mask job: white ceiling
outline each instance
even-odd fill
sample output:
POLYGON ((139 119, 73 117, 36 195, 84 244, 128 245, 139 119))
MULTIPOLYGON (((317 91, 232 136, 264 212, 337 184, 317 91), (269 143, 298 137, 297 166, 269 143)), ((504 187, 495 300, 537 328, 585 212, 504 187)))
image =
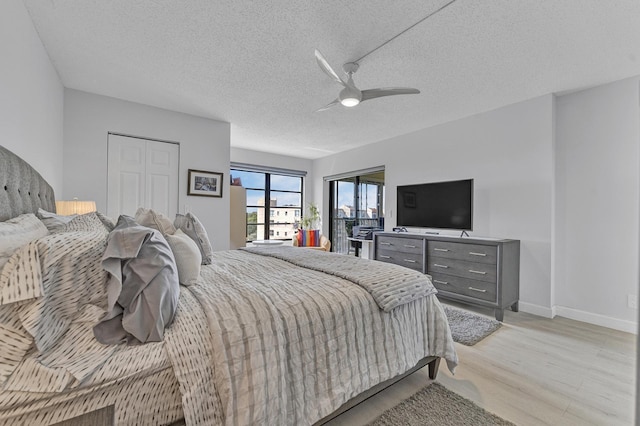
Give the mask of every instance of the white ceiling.
POLYGON ((444 0, 317 0, 291 1, 219 0, 23 0, 64 86, 232 123, 231 146, 307 158, 317 158, 537 96, 583 88, 640 74, 640 0, 459 0, 362 60, 354 80, 361 89, 395 86, 418 87, 422 94, 374 99, 349 110, 341 106, 319 113, 313 111, 335 99, 340 87, 321 72, 315 61, 314 49, 319 49, 338 72, 342 64, 360 57, 448 2, 444 0))

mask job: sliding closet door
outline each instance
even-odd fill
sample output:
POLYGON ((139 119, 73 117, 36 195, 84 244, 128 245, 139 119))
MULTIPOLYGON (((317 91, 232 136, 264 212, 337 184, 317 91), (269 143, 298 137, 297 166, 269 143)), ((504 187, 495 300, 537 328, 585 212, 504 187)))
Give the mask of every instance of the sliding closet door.
POLYGON ((173 219, 178 209, 179 144, 170 143, 119 135, 109 134, 108 143, 108 175, 107 214, 111 217, 116 218, 121 214, 133 216, 138 207, 152 208, 173 219))

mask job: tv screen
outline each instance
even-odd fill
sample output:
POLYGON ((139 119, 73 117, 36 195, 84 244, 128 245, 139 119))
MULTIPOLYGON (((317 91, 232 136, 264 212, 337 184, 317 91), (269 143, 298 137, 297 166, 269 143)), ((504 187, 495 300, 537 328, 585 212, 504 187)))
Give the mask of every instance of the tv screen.
POLYGON ((473 179, 464 180, 397 186, 397 226, 446 229, 465 230, 472 231, 473 205, 473 179))

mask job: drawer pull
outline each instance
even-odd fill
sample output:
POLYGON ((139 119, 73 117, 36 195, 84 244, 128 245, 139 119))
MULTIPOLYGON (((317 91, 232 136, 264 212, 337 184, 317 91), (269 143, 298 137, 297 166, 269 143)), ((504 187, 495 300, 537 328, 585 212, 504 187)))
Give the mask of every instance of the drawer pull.
POLYGON ((414 245, 409 245, 405 244, 404 247, 409 248, 416 248, 416 246, 414 245))
POLYGON ((468 287, 468 289, 474 291, 484 293, 488 290, 485 289, 479 289, 472 287, 468 287))
POLYGON ((488 273, 485 271, 479 271, 473 270, 469 269, 471 270, 467 270, 471 273, 482 275, 486 275, 488 273))
POLYGON ((450 251, 448 249, 438 248, 434 248, 434 251, 446 252, 450 251))
POLYGON ((388 259, 392 258, 390 256, 380 255, 379 256, 379 257, 384 259, 388 259))
POLYGON ((469 253, 470 255, 486 257, 486 253, 470 252, 469 253))
POLYGON ((415 260, 407 259, 402 259, 406 262, 411 263, 416 263, 416 262, 415 260))
POLYGON ((382 245, 391 246, 392 244, 388 242, 381 242, 378 244, 382 245))
POLYGON ((436 283, 444 285, 448 285, 449 283, 444 281, 438 280, 434 280, 434 283, 436 283))
POLYGON ((434 262, 433 266, 435 267, 444 268, 446 269, 450 267, 446 265, 436 264, 434 262))

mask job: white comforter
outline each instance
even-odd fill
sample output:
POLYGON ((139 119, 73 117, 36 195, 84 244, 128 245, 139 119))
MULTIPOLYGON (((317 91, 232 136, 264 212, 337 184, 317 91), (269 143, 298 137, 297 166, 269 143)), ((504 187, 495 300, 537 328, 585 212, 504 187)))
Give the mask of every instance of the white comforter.
POLYGON ((187 425, 216 424, 239 425, 259 424, 298 425, 311 424, 332 412, 349 399, 381 382, 405 372, 426 356, 434 355, 446 359, 450 370, 456 366, 457 358, 444 311, 435 296, 430 295, 402 305, 387 313, 381 310, 367 291, 352 282, 317 271, 303 269, 285 261, 241 251, 216 252, 212 266, 203 267, 200 283, 183 290, 181 308, 171 333, 167 334, 166 344, 183 396, 183 407, 187 425))

